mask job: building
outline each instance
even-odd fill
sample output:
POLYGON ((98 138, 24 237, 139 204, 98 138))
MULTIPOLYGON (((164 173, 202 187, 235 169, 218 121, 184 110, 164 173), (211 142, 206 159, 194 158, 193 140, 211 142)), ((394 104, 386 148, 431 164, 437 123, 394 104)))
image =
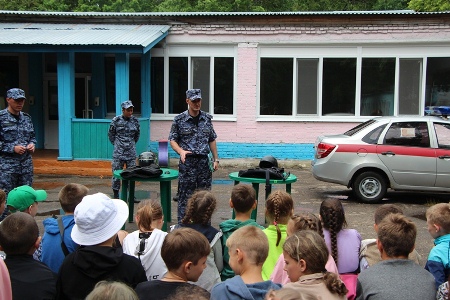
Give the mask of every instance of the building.
POLYGON ((120 103, 128 98, 134 101, 136 114, 140 119, 142 131, 137 151, 158 150, 157 141, 167 139, 173 117, 185 109, 185 89, 201 88, 203 92, 202 110, 213 113, 220 158, 259 158, 270 153, 279 159, 312 159, 315 136, 323 134, 341 133, 374 115, 423 115, 426 105, 450 105, 450 12, 420 13, 409 11, 246 13, 81 13, 0 11, 0 96, 9 88, 18 86, 24 88, 29 96, 27 110, 32 115, 38 136, 38 148, 59 149, 59 160, 111 159, 112 146, 107 139, 107 128, 112 117, 120 113, 120 103))

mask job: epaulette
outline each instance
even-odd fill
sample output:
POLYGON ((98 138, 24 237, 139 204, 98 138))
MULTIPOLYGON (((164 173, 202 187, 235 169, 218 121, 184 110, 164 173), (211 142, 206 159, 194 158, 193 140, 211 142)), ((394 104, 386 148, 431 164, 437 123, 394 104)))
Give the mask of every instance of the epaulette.
POLYGON ((183 118, 184 118, 185 114, 184 112, 182 113, 181 113, 174 117, 174 120, 177 121, 183 118))
POLYGON ((23 114, 31 119, 31 115, 27 114, 29 113, 23 112, 22 111, 23 114))
POLYGON ((206 112, 205 113, 205 117, 211 119, 213 119, 213 116, 210 114, 206 112))
POLYGON ((3 115, 7 113, 7 109, 2 109, 4 110, 0 110, 0 115, 3 115))

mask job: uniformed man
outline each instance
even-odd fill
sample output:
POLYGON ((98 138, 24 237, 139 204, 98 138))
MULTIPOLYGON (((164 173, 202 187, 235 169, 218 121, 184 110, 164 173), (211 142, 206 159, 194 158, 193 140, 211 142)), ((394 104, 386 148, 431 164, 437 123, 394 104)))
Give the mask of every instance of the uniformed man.
MULTIPOLYGON (((8 90, 6 94, 7 108, 0 111, 0 188, 7 193, 16 187, 24 185, 32 186, 33 180, 33 170, 32 155, 35 151, 36 137, 31 117, 29 114, 22 112, 23 107, 26 100, 25 93, 22 89, 17 88, 13 88, 8 90)), ((7 207, 0 219, 1 221, 8 213, 7 207)))
MULTIPOLYGON (((122 111, 122 115, 114 117, 111 122, 108 134, 109 140, 114 146, 112 166, 112 171, 121 170, 126 166, 127 168, 136 166, 136 159, 137 155, 136 150, 136 144, 138 141, 140 134, 140 127, 138 119, 132 115, 134 107, 130 99, 121 103, 122 111)), ((115 199, 119 199, 120 179, 112 177, 112 187, 115 199)))
POLYGON ((169 136, 170 144, 174 151, 180 155, 179 166, 178 191, 178 223, 180 223, 185 214, 186 205, 188 199, 196 189, 210 189, 212 180, 212 171, 209 165, 208 153, 212 152, 213 158, 213 170, 217 170, 219 163, 216 141, 217 136, 212 124, 212 115, 200 110, 202 97, 200 89, 190 89, 186 91, 186 102, 188 105, 188 109, 174 118, 169 136))

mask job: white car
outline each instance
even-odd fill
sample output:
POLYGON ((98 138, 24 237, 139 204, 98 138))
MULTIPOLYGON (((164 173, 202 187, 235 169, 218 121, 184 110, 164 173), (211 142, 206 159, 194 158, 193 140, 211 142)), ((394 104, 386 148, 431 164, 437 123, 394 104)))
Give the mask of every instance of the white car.
POLYGON ((331 135, 319 136, 315 143, 315 156, 312 162, 312 170, 314 177, 318 180, 340 184, 352 188, 355 195, 360 201, 368 203, 376 203, 382 200, 388 188, 399 191, 450 192, 450 121, 443 117, 431 116, 423 117, 377 117, 361 124, 340 135, 331 135))

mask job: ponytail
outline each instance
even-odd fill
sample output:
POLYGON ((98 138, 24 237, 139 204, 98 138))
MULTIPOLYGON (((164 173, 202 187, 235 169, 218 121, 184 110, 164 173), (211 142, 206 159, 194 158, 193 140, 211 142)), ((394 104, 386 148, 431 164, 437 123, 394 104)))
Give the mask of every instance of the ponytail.
POLYGON ((334 294, 338 294, 340 296, 344 296, 347 294, 348 290, 345 285, 340 279, 337 274, 329 272, 324 272, 324 277, 323 275, 324 282, 327 288, 330 292, 334 294))

